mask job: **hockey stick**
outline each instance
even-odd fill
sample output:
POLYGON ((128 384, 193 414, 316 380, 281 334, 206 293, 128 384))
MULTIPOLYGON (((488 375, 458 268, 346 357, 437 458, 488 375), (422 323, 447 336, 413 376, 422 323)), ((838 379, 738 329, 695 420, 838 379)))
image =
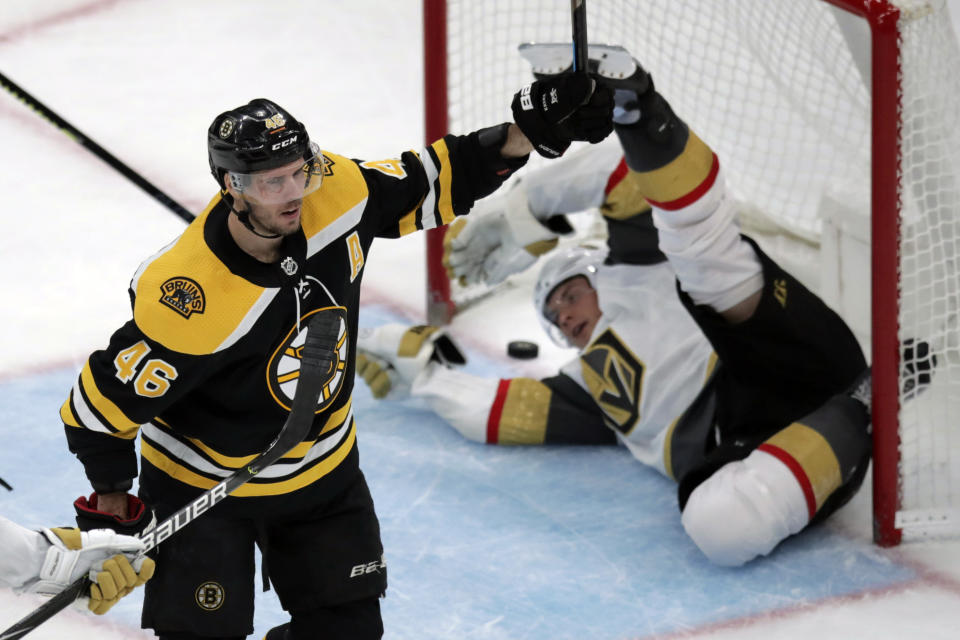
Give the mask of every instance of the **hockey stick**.
POLYGON ((588 47, 586 17, 586 0, 571 0, 571 13, 572 29, 573 51, 573 72, 584 74, 588 72, 588 47))
MULTIPOLYGON (((225 498, 301 442, 307 435, 313 423, 314 414, 323 385, 327 381, 337 346, 341 316, 333 309, 318 312, 309 324, 301 358, 300 373, 290 413, 279 433, 266 449, 245 467, 237 471, 189 503, 149 531, 140 536, 145 545, 144 553, 155 547, 225 498)), ((83 576, 15 624, 2 632, 0 640, 15 640, 21 638, 70 604, 89 588, 89 577, 83 576)))
POLYGON ((114 169, 130 180, 185 221, 191 222, 195 216, 158 188, 50 109, 3 74, 0 72, 0 85, 27 106, 58 128, 66 135, 86 148, 114 169))

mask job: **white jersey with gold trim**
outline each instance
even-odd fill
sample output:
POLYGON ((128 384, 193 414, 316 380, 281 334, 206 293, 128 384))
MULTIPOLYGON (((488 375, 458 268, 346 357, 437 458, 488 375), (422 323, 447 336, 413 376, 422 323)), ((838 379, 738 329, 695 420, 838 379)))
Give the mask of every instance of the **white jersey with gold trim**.
POLYGON ((605 265, 597 273, 596 284, 602 315, 590 339, 589 344, 578 357, 561 368, 561 373, 568 376, 589 393, 603 413, 604 422, 612 429, 638 460, 668 475, 664 465, 664 442, 671 427, 700 391, 709 373, 713 360, 713 349, 677 296, 673 274, 667 263, 654 265, 605 265))

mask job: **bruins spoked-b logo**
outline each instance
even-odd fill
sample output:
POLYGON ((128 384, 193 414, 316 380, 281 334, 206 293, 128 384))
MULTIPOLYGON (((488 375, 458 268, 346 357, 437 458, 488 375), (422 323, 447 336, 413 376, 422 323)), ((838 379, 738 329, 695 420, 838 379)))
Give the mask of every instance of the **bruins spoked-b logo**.
POLYGON ((207 611, 214 611, 220 609, 223 604, 225 597, 225 593, 223 588, 218 582, 208 581, 200 585, 195 592, 195 600, 199 607, 207 611))
POLYGON ((226 117, 221 123, 218 133, 219 137, 223 139, 228 139, 233 132, 235 127, 235 120, 230 117, 226 117))
POLYGON ((592 396, 603 412, 605 420, 611 427, 626 435, 633 429, 639 419, 643 376, 645 367, 641 361, 628 349, 613 330, 607 329, 594 341, 580 357, 581 369, 586 384, 592 396))
POLYGON ((323 177, 328 177, 332 176, 334 172, 333 169, 335 162, 327 156, 325 154, 321 154, 322 162, 322 173, 323 177))
POLYGON ((165 281, 161 286, 162 295, 160 299, 161 303, 177 312, 185 318, 189 318, 193 313, 202 314, 205 308, 205 295, 200 285, 190 278, 182 277, 174 277, 165 281))
POLYGON ((290 410, 299 378, 302 351, 304 347, 309 319, 317 312, 332 308, 337 311, 340 323, 335 354, 319 397, 316 413, 323 411, 333 402, 343 384, 346 367, 348 345, 346 309, 342 307, 329 307, 309 312, 300 319, 300 331, 295 325, 271 357, 267 367, 267 381, 271 395, 284 409, 290 410))

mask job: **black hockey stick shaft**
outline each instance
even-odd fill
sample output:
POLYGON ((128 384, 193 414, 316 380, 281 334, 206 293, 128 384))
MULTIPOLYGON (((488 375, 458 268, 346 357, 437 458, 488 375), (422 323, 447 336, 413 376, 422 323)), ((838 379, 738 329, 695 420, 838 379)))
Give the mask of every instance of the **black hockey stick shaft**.
POLYGON ((195 216, 169 196, 79 130, 10 79, 0 72, 0 85, 34 111, 59 129, 69 137, 80 144, 184 220, 188 222, 192 221, 195 216))
MULTIPOLYGON (((325 382, 329 379, 340 332, 340 313, 331 309, 318 312, 308 325, 306 340, 302 349, 300 371, 290 413, 279 433, 267 448, 245 467, 237 471, 189 503, 149 531, 140 536, 145 545, 144 553, 154 548, 218 503, 296 446, 307 436, 312 425, 317 402, 325 382)), ((90 583, 85 575, 0 634, 0 640, 17 640, 68 606, 87 590, 90 583)))
POLYGON ((571 0, 571 13, 572 29, 573 51, 573 72, 586 74, 588 70, 588 47, 586 13, 586 0, 571 0))

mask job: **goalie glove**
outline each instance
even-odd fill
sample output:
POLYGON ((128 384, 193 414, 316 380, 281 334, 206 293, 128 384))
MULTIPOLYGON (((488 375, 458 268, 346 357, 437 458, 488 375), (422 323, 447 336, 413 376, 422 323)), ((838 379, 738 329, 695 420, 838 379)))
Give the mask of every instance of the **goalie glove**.
POLYGON ((457 279, 463 287, 482 283, 491 286, 501 283, 510 275, 524 271, 534 263, 537 258, 556 247, 560 235, 571 232, 572 228, 563 215, 554 216, 546 223, 538 219, 529 207, 526 182, 520 181, 503 197, 480 201, 469 216, 459 218, 452 223, 444 236, 443 249, 443 263, 450 279, 457 279))
POLYGON ((433 362, 443 366, 463 365, 466 361, 461 351, 449 336, 436 327, 425 325, 410 326, 399 324, 389 324, 372 329, 361 329, 358 334, 357 372, 367 383, 375 397, 380 398, 390 396, 399 397, 407 395, 416 378, 433 362))
POLYGON ((137 554, 143 551, 144 545, 138 538, 118 534, 108 529, 99 529, 83 532, 74 528, 54 528, 41 530, 42 534, 51 545, 46 554, 37 580, 27 584, 18 591, 43 595, 54 595, 86 574, 94 582, 84 598, 87 608, 96 614, 102 615, 124 596, 151 578, 155 569, 154 560, 137 554))

